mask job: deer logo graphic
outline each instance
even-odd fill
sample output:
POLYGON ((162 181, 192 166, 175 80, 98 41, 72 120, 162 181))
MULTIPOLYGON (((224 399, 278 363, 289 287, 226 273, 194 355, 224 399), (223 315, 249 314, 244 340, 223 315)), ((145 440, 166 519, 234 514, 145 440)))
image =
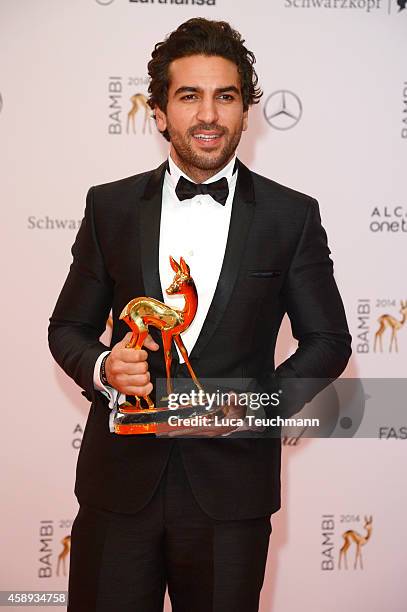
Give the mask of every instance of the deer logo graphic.
POLYGON ((401 307, 399 311, 402 316, 401 321, 388 314, 381 315, 378 320, 379 324, 379 328, 375 334, 374 347, 374 352, 376 352, 377 341, 379 344, 380 352, 383 352, 382 341, 382 335, 388 326, 391 330, 391 337, 389 349, 389 352, 392 352, 392 348, 394 343, 396 353, 398 351, 398 347, 396 333, 405 325, 407 314, 407 301, 400 300, 401 307))
POLYGON ((372 527, 372 516, 368 517, 365 516, 365 522, 364 527, 367 533, 364 536, 353 530, 347 530, 342 535, 344 542, 340 550, 339 557, 339 569, 341 569, 341 562, 343 557, 345 564, 345 569, 348 569, 347 562, 347 558, 346 556, 347 552, 353 541, 356 546, 356 551, 354 565, 355 570, 359 559, 360 569, 363 569, 361 547, 365 545, 370 538, 372 527))
MULTIPOLYGON (((180 333, 184 331, 189 327, 195 316, 198 304, 198 296, 194 281, 190 275, 190 268, 181 256, 179 265, 171 255, 170 263, 175 275, 172 283, 166 290, 167 295, 182 295, 185 300, 184 308, 180 310, 171 307, 153 298, 145 297, 139 297, 132 300, 126 305, 120 316, 129 326, 133 333, 130 341, 127 345, 128 348, 141 349, 148 332, 148 326, 151 325, 161 330, 165 360, 167 383, 167 394, 173 393, 173 386, 170 373, 172 359, 171 350, 172 340, 176 343, 185 361, 186 365, 193 380, 198 389, 203 389, 195 374, 189 361, 188 354, 181 338, 180 333)), ((141 409, 139 396, 135 396, 137 401, 134 407, 121 408, 121 412, 133 412, 141 409)), ((151 399, 148 395, 143 397, 149 408, 155 408, 151 399)))
POLYGON ((140 93, 135 93, 130 99, 132 106, 131 110, 127 113, 127 120, 126 131, 129 135, 131 125, 133 134, 136 134, 136 115, 140 110, 144 109, 144 118, 142 132, 144 135, 148 124, 148 126, 150 135, 152 133, 151 124, 152 117, 150 108, 147 102, 147 99, 145 95, 140 93))
POLYGON ((67 575, 66 570, 66 558, 70 552, 70 548, 71 536, 69 535, 64 537, 61 541, 63 548, 61 552, 58 556, 57 566, 56 571, 56 575, 59 576, 60 567, 62 562, 63 574, 65 576, 67 575))

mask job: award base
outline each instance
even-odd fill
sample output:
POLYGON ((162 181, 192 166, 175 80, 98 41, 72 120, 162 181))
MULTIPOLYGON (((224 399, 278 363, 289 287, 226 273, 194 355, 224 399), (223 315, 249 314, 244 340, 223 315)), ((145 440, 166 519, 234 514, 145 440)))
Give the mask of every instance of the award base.
POLYGON ((206 404, 200 404, 181 406, 177 408, 173 409, 166 407, 157 407, 142 409, 136 409, 129 401, 116 407, 112 415, 112 428, 113 432, 120 435, 163 434, 175 431, 175 429, 182 430, 182 421, 185 419, 191 419, 195 417, 210 419, 216 416, 223 417, 225 413, 224 406, 216 406, 209 409, 206 404), (179 425, 175 427, 169 424, 169 417, 176 418, 179 425))

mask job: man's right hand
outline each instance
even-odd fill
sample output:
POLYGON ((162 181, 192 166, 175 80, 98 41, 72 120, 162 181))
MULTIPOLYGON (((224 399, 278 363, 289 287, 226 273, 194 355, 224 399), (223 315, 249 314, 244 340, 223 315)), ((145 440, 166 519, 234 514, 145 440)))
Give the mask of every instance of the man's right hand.
MULTIPOLYGON (((148 395, 152 392, 153 386, 150 381, 150 375, 147 362, 148 354, 146 350, 140 349, 126 348, 127 343, 131 340, 132 333, 128 332, 124 338, 113 347, 105 363, 105 372, 109 385, 125 395, 131 395, 144 396, 148 395)), ((159 350, 159 346, 149 334, 142 345, 153 351, 159 350)))

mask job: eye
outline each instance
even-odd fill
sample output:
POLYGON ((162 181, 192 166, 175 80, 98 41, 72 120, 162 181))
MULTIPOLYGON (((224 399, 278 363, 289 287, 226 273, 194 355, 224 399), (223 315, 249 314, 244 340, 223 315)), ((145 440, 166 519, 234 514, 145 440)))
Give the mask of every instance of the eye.
POLYGON ((197 98, 197 95, 195 94, 187 94, 183 96, 182 95, 181 100, 189 101, 193 100, 197 98))
POLYGON ((234 96, 230 94, 222 94, 218 96, 219 99, 227 101, 232 101, 234 100, 234 96))

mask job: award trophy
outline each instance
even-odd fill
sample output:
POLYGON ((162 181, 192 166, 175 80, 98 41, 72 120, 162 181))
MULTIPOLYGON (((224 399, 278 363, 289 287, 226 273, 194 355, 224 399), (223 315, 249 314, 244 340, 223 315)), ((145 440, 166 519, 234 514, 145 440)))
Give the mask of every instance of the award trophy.
MULTIPOLYGON (((166 370, 166 388, 167 396, 173 393, 174 387, 170 372, 172 358, 171 353, 171 345, 173 340, 178 347, 184 359, 193 382, 199 391, 203 392, 203 388, 195 374, 189 361, 188 354, 180 334, 188 328, 194 319, 198 304, 198 296, 194 281, 190 275, 190 268, 181 256, 179 265, 170 255, 170 263, 175 275, 172 283, 166 290, 167 295, 182 295, 185 300, 184 308, 180 309, 173 308, 164 303, 149 297, 139 297, 131 300, 122 311, 120 318, 126 322, 132 331, 132 336, 126 348, 141 349, 151 325, 161 330, 166 370)), ((112 415, 112 428, 115 434, 144 434, 165 432, 169 430, 168 420, 171 415, 181 419, 204 415, 211 418, 216 415, 225 416, 224 407, 220 406, 213 407, 209 410, 205 402, 183 405, 174 409, 164 403, 168 398, 164 397, 160 400, 165 406, 155 406, 151 398, 147 395, 142 397, 135 396, 135 403, 126 402, 116 406, 112 415), (142 407, 142 399, 145 403, 147 407, 142 407)))

